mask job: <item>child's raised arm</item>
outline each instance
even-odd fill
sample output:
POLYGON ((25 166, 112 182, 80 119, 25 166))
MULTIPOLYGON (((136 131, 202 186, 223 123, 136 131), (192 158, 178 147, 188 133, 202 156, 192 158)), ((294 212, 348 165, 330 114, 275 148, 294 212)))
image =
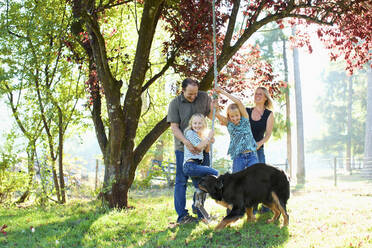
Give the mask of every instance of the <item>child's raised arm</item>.
POLYGON ((226 91, 219 87, 217 87, 216 90, 217 93, 225 95, 227 97, 231 100, 236 104, 237 104, 241 113, 243 117, 248 118, 249 118, 248 114, 245 107, 241 101, 241 100, 234 96, 226 92, 226 91))
POLYGON ((227 126, 228 120, 226 117, 221 114, 219 105, 218 104, 218 100, 214 100, 214 106, 216 110, 215 114, 221 125, 226 126, 227 126))

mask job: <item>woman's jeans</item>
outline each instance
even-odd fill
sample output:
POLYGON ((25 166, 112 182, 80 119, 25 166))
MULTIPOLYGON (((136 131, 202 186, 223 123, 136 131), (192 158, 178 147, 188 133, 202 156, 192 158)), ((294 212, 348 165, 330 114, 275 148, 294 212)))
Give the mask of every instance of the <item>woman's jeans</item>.
POLYGON ((265 159, 264 148, 262 145, 258 151, 257 149, 257 154, 258 162, 261 163, 265 163, 265 159))
MULTIPOLYGON (((260 163, 265 163, 265 159, 264 148, 262 145, 258 151, 257 149, 257 154, 259 164, 260 163)), ((262 205, 261 208, 261 212, 264 213, 270 211, 270 209, 265 207, 265 206, 262 205)), ((258 208, 258 205, 255 205, 254 208, 254 213, 256 213, 258 208)))
POLYGON ((256 152, 249 152, 245 153, 241 153, 234 158, 233 163, 232 173, 235 173, 243 170, 248 167, 249 167, 254 164, 258 163, 256 152))

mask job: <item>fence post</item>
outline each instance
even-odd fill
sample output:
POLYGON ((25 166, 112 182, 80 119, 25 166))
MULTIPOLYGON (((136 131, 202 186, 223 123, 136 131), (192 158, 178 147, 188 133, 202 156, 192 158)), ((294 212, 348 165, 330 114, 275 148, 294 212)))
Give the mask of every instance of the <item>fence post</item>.
POLYGON ((334 157, 334 186, 337 186, 337 157, 334 157))

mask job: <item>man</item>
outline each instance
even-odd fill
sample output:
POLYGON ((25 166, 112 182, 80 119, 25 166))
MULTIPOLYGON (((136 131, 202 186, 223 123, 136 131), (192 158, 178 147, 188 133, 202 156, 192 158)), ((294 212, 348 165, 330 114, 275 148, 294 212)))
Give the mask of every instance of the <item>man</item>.
MULTIPOLYGON (((183 132, 186 128, 192 115, 196 113, 200 113, 211 118, 212 113, 211 108, 211 100, 207 93, 199 90, 199 83, 187 77, 182 83, 182 93, 174 99, 173 99, 169 105, 167 120, 170 124, 174 137, 176 161, 176 173, 174 199, 175 209, 178 215, 177 223, 184 224, 197 221, 195 218, 188 214, 188 210, 185 208, 186 204, 186 190, 188 177, 183 173, 184 151, 184 145, 193 153, 198 153, 199 151, 184 137, 183 132)), ((209 160, 208 153, 205 158, 209 160)), ((196 210, 194 204, 192 209, 196 210)))

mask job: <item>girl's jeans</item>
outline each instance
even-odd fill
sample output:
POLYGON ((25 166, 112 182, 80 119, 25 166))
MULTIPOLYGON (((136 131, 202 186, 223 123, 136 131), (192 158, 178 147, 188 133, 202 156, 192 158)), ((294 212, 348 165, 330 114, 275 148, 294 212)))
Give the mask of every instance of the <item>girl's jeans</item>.
POLYGON ((246 153, 241 153, 234 158, 233 162, 233 166, 232 173, 235 173, 245 169, 246 168, 254 164, 258 163, 256 152, 250 152, 246 153))

